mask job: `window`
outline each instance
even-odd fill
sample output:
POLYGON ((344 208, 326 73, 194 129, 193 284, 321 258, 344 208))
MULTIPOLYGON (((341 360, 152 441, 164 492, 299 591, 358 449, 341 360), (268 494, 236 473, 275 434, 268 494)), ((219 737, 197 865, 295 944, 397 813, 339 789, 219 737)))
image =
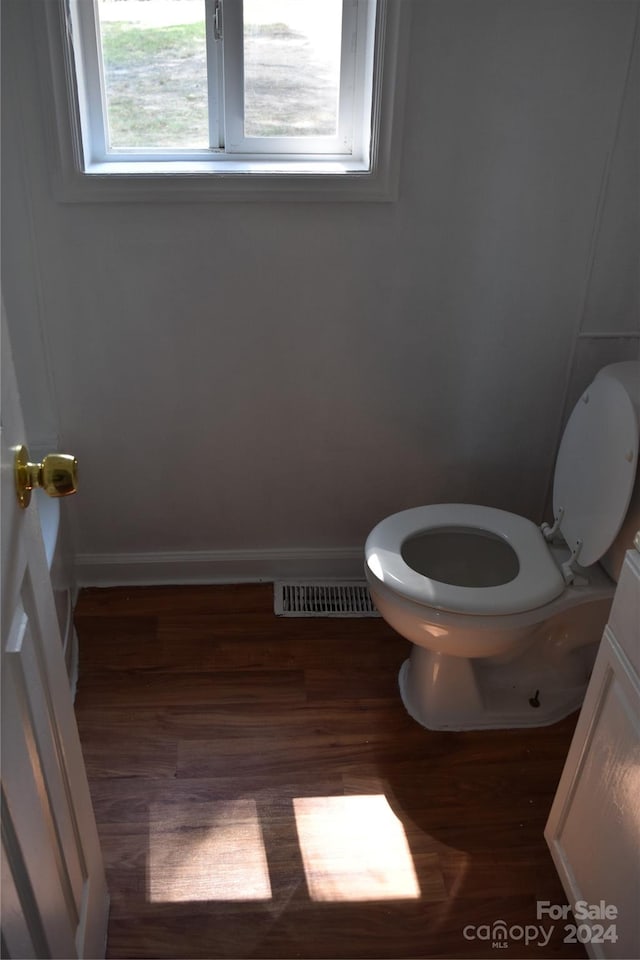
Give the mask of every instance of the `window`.
POLYGON ((278 192, 288 198, 314 198, 309 192, 328 198, 391 199, 391 132, 394 103, 398 96, 400 14, 406 0, 272 0, 61 0, 58 28, 62 43, 64 99, 54 81, 59 140, 69 135, 71 146, 59 145, 63 166, 71 160, 74 170, 62 174, 73 195, 61 199, 145 199, 145 195, 170 199, 171 189, 209 197, 212 189, 221 199, 278 192))

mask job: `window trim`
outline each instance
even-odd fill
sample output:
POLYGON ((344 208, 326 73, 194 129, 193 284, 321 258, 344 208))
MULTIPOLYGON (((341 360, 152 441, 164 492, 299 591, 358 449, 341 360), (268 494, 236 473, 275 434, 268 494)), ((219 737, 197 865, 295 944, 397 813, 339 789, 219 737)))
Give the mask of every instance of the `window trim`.
POLYGON ((136 162, 111 160, 106 164, 93 162, 86 171, 81 132, 81 102, 76 89, 72 46, 64 39, 67 28, 65 0, 45 4, 44 30, 49 63, 47 76, 42 78, 44 88, 53 98, 53 173, 56 198, 62 202, 134 202, 275 200, 357 200, 390 201, 397 198, 402 120, 405 84, 411 0, 378 0, 371 114, 371 159, 367 164, 340 156, 284 158, 275 156, 226 159, 196 158, 173 160, 145 158, 144 173, 136 162))

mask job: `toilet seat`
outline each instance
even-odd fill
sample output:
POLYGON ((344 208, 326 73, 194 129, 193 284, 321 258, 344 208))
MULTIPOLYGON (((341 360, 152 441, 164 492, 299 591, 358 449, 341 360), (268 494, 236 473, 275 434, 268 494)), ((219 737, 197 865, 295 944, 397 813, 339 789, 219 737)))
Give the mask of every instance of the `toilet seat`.
POLYGON ((365 545, 366 562, 370 572, 379 580, 406 599, 439 609, 466 614, 505 615, 534 609, 552 601, 565 590, 565 581, 539 528, 527 519, 507 511, 471 504, 435 504, 405 510, 387 517, 372 530, 365 545), (515 578, 506 583, 488 587, 468 587, 439 582, 417 572, 406 563, 401 553, 403 543, 409 537, 443 528, 457 527, 485 531, 506 541, 518 556, 519 570, 515 578))

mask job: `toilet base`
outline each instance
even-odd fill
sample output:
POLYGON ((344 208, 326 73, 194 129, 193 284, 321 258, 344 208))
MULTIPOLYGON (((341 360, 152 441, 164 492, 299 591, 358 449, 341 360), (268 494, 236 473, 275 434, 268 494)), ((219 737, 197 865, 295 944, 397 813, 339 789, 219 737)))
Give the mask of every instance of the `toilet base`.
POLYGON ((597 650, 597 643, 573 651, 564 661, 559 671, 558 665, 541 660, 534 649, 513 661, 513 667, 487 659, 475 660, 439 654, 417 645, 412 646, 411 657, 403 663, 399 673, 400 695, 409 715, 428 730, 453 731, 546 726, 563 719, 581 706, 597 650))

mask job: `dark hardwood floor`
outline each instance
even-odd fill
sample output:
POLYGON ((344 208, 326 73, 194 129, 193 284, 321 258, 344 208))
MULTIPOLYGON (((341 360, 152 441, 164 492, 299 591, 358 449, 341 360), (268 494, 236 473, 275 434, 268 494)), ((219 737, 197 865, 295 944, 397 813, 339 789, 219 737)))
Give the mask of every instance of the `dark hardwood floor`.
POLYGON ((108 950, 109 958, 384 958, 585 957, 582 946, 563 943, 563 925, 542 920, 543 940, 555 928, 546 947, 534 933, 537 901, 566 902, 542 833, 577 717, 551 727, 525 731, 435 733, 424 730, 406 714, 397 691, 397 672, 410 646, 378 619, 287 619, 273 616, 270 584, 216 587, 92 589, 81 592, 75 615, 81 653, 76 710, 112 897, 108 950), (485 938, 499 919, 508 925, 508 947, 500 949, 485 938))

